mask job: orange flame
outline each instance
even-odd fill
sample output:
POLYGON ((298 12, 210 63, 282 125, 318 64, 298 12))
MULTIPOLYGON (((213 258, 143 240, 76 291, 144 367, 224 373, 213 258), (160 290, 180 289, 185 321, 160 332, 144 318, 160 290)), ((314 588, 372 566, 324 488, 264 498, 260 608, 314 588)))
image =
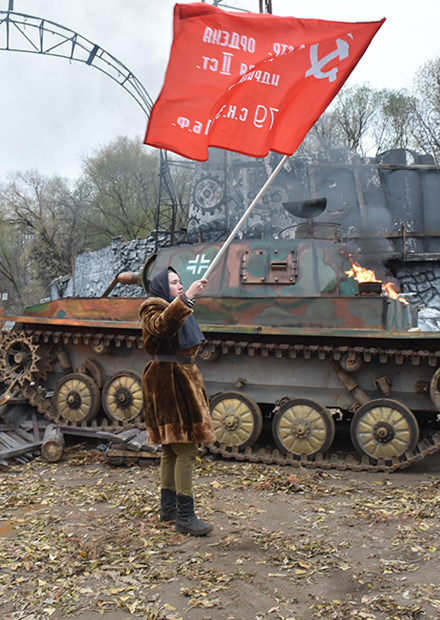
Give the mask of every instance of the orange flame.
POLYGON ((406 305, 409 303, 406 299, 402 298, 395 289, 395 284, 391 281, 385 282, 378 280, 374 271, 364 268, 358 263, 354 261, 350 253, 349 256, 353 268, 345 272, 348 277, 352 277, 359 282, 382 282, 382 291, 391 298, 397 299, 402 303, 406 305))
POLYGON ((351 255, 348 255, 352 263, 352 269, 345 272, 348 276, 353 278, 359 282, 377 282, 376 274, 373 270, 369 270, 360 266, 357 262, 352 259, 351 255))
POLYGON ((397 292, 394 287, 394 285, 391 281, 386 283, 382 284, 382 289, 385 290, 386 294, 390 297, 394 299, 398 299, 404 303, 407 304, 409 303, 403 298, 401 298, 397 292))

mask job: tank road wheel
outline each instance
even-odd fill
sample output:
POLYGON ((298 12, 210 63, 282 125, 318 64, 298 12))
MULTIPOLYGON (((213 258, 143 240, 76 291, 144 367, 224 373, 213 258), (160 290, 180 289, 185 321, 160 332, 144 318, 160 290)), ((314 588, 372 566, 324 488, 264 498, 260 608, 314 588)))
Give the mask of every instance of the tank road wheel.
POLYGON ((61 379, 55 387, 53 398, 53 404, 59 416, 67 422, 73 422, 78 423, 91 421, 96 417, 100 404, 100 396, 99 389, 94 380, 86 374, 76 373, 70 373, 61 379))
POLYGON ((263 419, 261 411, 258 405, 249 397, 243 394, 236 392, 225 392, 216 396, 211 400, 210 407, 212 422, 217 441, 230 447, 237 447, 241 449, 253 444, 258 438, 261 433, 263 425, 263 419))
POLYGON ((142 385, 141 378, 135 373, 127 371, 115 374, 106 381, 102 391, 102 404, 105 412, 112 420, 128 422, 141 414, 143 407, 142 385))
POLYGON ((276 413, 272 422, 272 431, 274 439, 279 449, 284 453, 290 453, 298 457, 305 454, 311 458, 319 453, 325 453, 333 442, 335 434, 335 426, 333 418, 326 408, 312 400, 301 398, 286 401, 276 413))
POLYGON ((368 456, 374 464, 379 459, 389 460, 395 457, 399 458, 407 451, 414 451, 419 439, 419 429, 417 421, 411 410, 399 402, 388 399, 376 399, 362 406, 353 417, 350 427, 351 438, 354 446, 359 454, 368 456))
POLYGON ((440 367, 434 373, 431 379, 430 384, 430 394, 431 400, 433 404, 437 411, 440 411, 440 367))

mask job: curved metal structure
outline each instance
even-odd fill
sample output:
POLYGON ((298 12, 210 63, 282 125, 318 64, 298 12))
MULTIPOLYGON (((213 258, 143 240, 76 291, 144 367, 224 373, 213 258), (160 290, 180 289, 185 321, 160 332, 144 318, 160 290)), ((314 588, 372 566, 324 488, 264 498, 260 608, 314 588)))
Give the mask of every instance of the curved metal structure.
MULTIPOLYGON (((98 45, 83 37, 74 31, 50 20, 25 14, 13 12, 13 0, 10 0, 9 11, 0 11, 0 50, 49 55, 83 63, 94 67, 115 81, 132 96, 148 118, 153 105, 153 101, 143 85, 126 66, 98 45)), ((177 219, 180 227, 186 218, 176 197, 166 152, 161 151, 161 165, 159 199, 157 208, 156 225, 157 234, 156 243, 160 232, 170 232, 169 242, 172 246, 175 241, 174 237, 177 219)))
POLYGON ((66 27, 46 19, 24 14, 7 11, 0 11, 0 50, 41 54, 64 58, 94 67, 108 76, 120 85, 135 99, 147 116, 151 110, 153 102, 143 85, 129 69, 117 59, 99 46, 66 27))

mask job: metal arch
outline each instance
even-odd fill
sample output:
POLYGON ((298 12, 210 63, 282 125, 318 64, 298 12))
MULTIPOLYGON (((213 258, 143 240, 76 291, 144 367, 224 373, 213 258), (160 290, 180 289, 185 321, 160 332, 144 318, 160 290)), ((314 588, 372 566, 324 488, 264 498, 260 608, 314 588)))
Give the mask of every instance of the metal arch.
POLYGON ((145 88, 129 69, 113 56, 97 45, 73 31, 61 25, 46 19, 9 11, 0 11, 0 50, 44 54, 68 59, 72 61, 82 62, 87 65, 94 67, 111 78, 124 88, 136 101, 147 116, 151 110, 153 102, 145 88))
MULTIPOLYGON (((89 66, 93 66, 111 78, 124 88, 136 100, 148 118, 153 105, 153 101, 142 84, 127 67, 106 51, 72 30, 50 20, 20 13, 13 12, 13 0, 10 0, 9 11, 0 11, 0 50, 44 54, 84 63, 89 66)), ((159 197, 156 218, 156 250, 158 246, 158 232, 170 232, 169 243, 174 244, 175 229, 177 220, 181 226, 185 220, 185 215, 179 205, 173 185, 167 153, 161 150, 159 197)))

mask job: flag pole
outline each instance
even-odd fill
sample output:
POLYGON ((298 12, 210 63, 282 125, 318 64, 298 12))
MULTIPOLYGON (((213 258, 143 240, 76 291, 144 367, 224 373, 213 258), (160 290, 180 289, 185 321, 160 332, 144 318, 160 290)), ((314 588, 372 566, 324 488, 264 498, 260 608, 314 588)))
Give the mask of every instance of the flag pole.
POLYGON ((280 171, 283 167, 289 156, 286 154, 273 171, 257 195, 248 207, 232 231, 207 269, 203 277, 207 279, 225 253, 238 231, 246 220, 260 199, 273 182, 280 171))

